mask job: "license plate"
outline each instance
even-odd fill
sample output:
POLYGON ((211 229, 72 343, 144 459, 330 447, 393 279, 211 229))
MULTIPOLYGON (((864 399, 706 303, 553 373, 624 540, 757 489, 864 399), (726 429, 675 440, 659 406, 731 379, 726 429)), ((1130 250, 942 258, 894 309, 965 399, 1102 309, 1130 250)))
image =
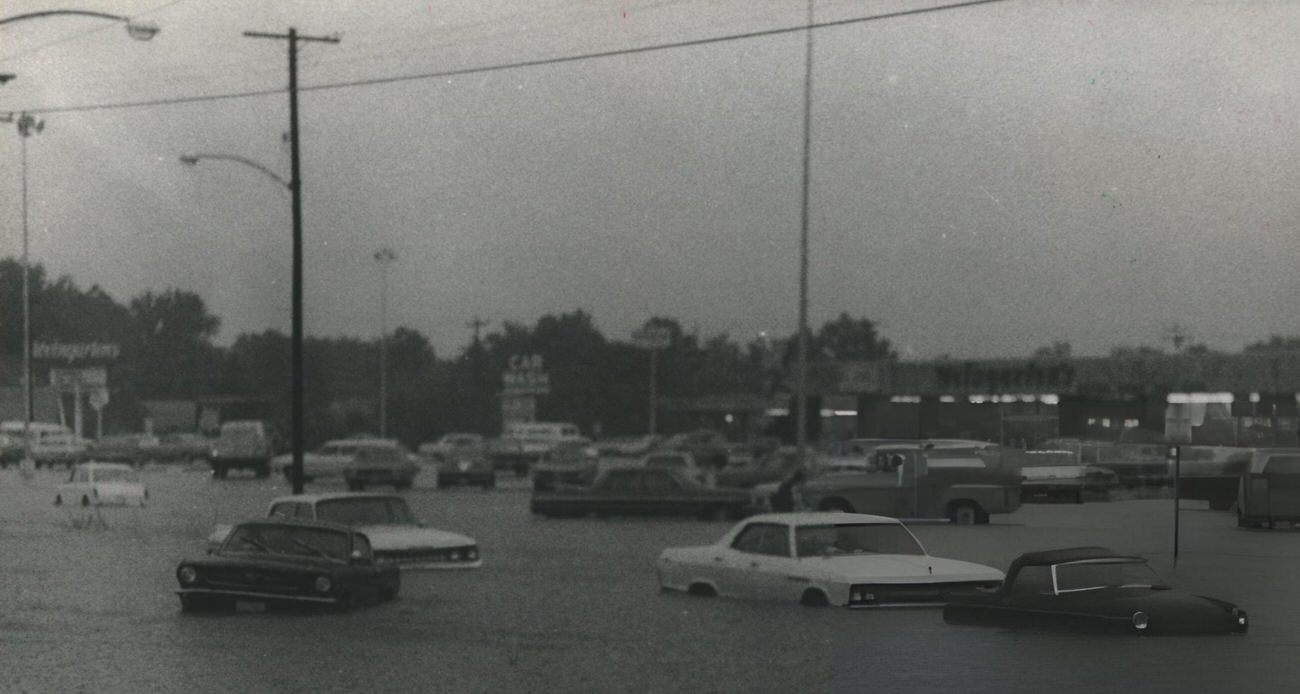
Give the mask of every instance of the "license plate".
POLYGON ((235 612, 242 612, 261 613, 266 611, 266 603, 258 601, 248 601, 240 600, 235 602, 235 612))

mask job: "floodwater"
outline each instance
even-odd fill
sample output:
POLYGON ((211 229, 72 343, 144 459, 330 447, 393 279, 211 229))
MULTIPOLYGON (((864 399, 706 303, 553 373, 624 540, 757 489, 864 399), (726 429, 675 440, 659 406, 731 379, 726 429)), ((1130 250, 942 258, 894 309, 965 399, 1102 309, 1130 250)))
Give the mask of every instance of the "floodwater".
MULTIPOLYGON (((931 553, 1002 567, 1022 551, 1091 544, 1152 557, 1154 566, 1176 587, 1236 602, 1252 614, 1251 632, 1243 636, 1180 638, 1104 637, 947 626, 936 609, 853 611, 692 597, 658 592, 653 563, 662 547, 710 542, 730 527, 726 522, 653 520, 544 520, 528 514, 526 488, 514 479, 495 490, 430 490, 431 474, 408 493, 413 509, 432 526, 466 533, 478 539, 486 561, 479 571, 405 573, 398 601, 341 614, 279 613, 181 614, 175 594, 174 566, 184 557, 200 555, 213 524, 261 514, 272 497, 289 492, 281 481, 248 479, 212 480, 199 469, 157 468, 144 471, 152 502, 146 509, 106 509, 103 527, 73 527, 77 513, 50 505, 62 473, 42 471, 28 480, 11 468, 0 473, 0 692, 272 691, 607 692, 897 691, 920 692, 1277 692, 1293 690, 1300 675, 1300 531, 1238 530, 1232 515, 1187 502, 1182 510, 1181 553, 1175 568, 1172 555, 1173 506, 1169 500, 1029 505, 984 527, 914 526, 931 553)), ((332 491, 340 488, 313 484, 308 491, 332 491)))

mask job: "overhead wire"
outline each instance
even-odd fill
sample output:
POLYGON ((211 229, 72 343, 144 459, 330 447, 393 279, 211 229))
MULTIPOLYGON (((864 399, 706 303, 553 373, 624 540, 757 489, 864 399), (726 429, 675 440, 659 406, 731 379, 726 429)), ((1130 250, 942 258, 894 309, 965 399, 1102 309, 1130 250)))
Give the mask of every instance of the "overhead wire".
MULTIPOLYGON (((394 76, 367 78, 299 87, 299 92, 332 90, 452 77, 579 62, 619 56, 633 55, 785 35, 806 31, 839 27, 881 20, 1005 2, 1010 0, 968 0, 963 2, 823 22, 807 23, 794 26, 626 48, 553 57, 394 76)), ((285 93, 285 87, 251 91, 140 100, 110 103, 16 109, 35 114, 69 113, 185 104, 258 97, 285 93)))

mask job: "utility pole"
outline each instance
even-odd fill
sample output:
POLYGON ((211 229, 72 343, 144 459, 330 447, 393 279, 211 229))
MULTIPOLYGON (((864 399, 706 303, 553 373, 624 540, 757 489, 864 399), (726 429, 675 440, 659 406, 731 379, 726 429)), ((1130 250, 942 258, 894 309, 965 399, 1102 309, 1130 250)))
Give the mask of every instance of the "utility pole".
POLYGON ((481 328, 485 327, 491 322, 482 320, 476 315, 475 315, 472 321, 465 324, 473 330, 473 344, 478 344, 480 340, 480 332, 481 328))
POLYGON ((811 110, 812 88, 813 32, 813 0, 809 0, 807 7, 807 18, 803 115, 801 224, 800 245, 798 354, 797 361, 796 426, 796 443, 800 465, 806 460, 807 438, 807 375, 808 341, 809 201, 811 155, 811 110))
POLYGON ((302 223, 297 70, 297 42, 308 41, 338 44, 339 36, 318 37, 300 36, 292 26, 286 35, 247 31, 243 32, 244 37, 288 40, 291 161, 291 175, 289 186, 292 196, 293 235, 292 242, 293 261, 292 268, 292 336, 291 341, 292 401, 291 427, 293 494, 303 493, 303 460, 304 446, 303 427, 303 358, 302 223))

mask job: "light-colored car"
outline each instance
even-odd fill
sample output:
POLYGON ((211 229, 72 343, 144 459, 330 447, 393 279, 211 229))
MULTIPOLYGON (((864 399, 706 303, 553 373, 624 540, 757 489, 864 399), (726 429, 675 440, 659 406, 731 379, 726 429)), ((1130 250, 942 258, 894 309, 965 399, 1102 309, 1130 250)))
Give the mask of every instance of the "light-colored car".
POLYGON ((486 441, 481 435, 473 433, 447 433, 434 442, 421 444, 417 450, 419 454, 437 463, 441 463, 453 456, 460 454, 474 454, 481 453, 486 454, 487 445, 486 441))
MULTIPOLYGON (((63 425, 46 422, 31 422, 25 426, 30 439, 29 450, 36 467, 62 465, 69 467, 83 458, 86 447, 85 443, 69 428, 63 425)), ((0 464, 20 461, 25 452, 24 441, 25 425, 23 421, 6 421, 0 424, 0 433, 6 440, 3 450, 0 450, 0 464)))
POLYGON ((148 491, 135 470, 129 464, 91 462, 75 465, 67 481, 58 486, 54 505, 102 506, 107 505, 144 506, 148 498, 148 491))
POLYGON ((700 595, 754 599, 796 601, 809 606, 835 605, 855 608, 921 605, 940 606, 951 596, 996 588, 1005 576, 996 568, 968 562, 930 556, 912 533, 897 519, 873 515, 831 512, 764 514, 739 522, 714 545, 664 549, 657 562, 660 587, 700 595))
MULTIPOLYGON (((396 444, 392 439, 368 438, 348 438, 328 441, 315 451, 305 452, 303 457, 304 481, 315 481, 329 479, 342 479, 344 469, 354 458, 361 447, 390 447, 396 444)), ((272 459, 271 465, 274 472, 283 476, 287 481, 292 479, 292 453, 277 456, 272 459)))
MULTIPOLYGON (((465 535, 427 527, 414 516, 404 498, 398 495, 349 493, 337 493, 287 496, 271 500, 267 515, 271 518, 325 521, 356 528, 370 538, 374 554, 378 560, 396 563, 403 569, 467 569, 481 567, 482 561, 476 541, 465 535)), ((219 547, 231 531, 232 525, 218 525, 208 540, 209 549, 219 547)))

